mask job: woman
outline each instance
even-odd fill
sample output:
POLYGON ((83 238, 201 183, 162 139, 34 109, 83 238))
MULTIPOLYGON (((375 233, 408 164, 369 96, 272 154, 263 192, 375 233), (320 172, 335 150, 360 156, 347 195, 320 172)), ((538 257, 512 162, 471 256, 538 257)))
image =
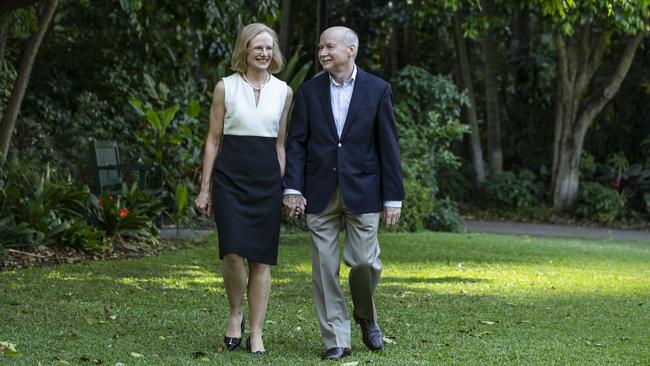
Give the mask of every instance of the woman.
POLYGON ((262 336, 262 332, 271 286, 270 265, 276 265, 282 205, 281 177, 284 173, 285 161, 284 143, 287 116, 292 97, 292 90, 284 83, 270 74, 280 72, 284 65, 276 33, 266 25, 255 23, 246 26, 239 33, 231 61, 231 68, 235 73, 219 81, 214 90, 210 118, 210 125, 205 147, 201 191, 196 200, 197 207, 206 214, 214 213, 219 239, 219 255, 223 262, 223 279, 229 303, 229 318, 224 340, 227 349, 231 351, 239 347, 244 333, 245 317, 242 307, 244 292, 247 288, 250 322, 250 335, 246 343, 251 352, 261 354, 265 352, 262 336))

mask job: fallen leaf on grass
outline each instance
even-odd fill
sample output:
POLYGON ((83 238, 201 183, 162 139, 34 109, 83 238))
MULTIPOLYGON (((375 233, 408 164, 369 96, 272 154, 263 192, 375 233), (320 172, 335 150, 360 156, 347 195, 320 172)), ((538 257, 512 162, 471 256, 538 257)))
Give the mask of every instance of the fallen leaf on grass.
POLYGON ((341 366, 354 366, 358 365, 359 361, 351 361, 353 362, 349 362, 341 364, 341 366))
POLYGON ((396 342, 392 339, 387 337, 383 337, 383 341, 388 344, 392 344, 396 342))
POLYGON ((134 352, 131 352, 130 355, 135 358, 140 358, 144 357, 144 355, 134 352))
POLYGON ((493 325, 496 323, 493 321, 485 321, 481 320, 483 321, 479 321, 480 323, 488 325, 493 325))
POLYGON ((18 356, 21 354, 15 349, 15 345, 7 342, 0 342, 0 350, 4 356, 9 356, 13 357, 18 356))

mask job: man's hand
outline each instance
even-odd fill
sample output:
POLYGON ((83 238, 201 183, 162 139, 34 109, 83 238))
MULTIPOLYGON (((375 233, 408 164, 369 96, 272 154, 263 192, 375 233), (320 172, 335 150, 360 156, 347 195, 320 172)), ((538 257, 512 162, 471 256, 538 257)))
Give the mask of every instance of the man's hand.
POLYGON ((384 223, 386 227, 390 227, 395 225, 398 223, 400 216, 401 208, 399 207, 391 207, 385 206, 384 209, 384 223))
POLYGON ((288 216, 292 218, 300 216, 304 212, 306 204, 306 199, 302 195, 298 194, 285 194, 283 197, 283 205, 285 206, 285 210, 288 216))

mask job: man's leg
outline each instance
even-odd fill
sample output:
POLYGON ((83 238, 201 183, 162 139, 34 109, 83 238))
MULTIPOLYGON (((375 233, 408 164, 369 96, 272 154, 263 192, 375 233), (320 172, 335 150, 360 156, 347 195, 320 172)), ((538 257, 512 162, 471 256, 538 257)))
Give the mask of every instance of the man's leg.
POLYGON ((318 214, 307 214, 306 218, 308 227, 310 231, 312 260, 312 278, 314 302, 319 320, 323 342, 326 348, 342 347, 351 348, 350 323, 347 305, 339 281, 340 259, 338 244, 338 236, 342 207, 338 189, 336 189, 326 209, 318 214))
POLYGON ((374 301, 374 293, 379 281, 382 266, 379 259, 380 249, 377 237, 380 215, 379 213, 353 214, 345 212, 345 228, 346 234, 344 252, 344 262, 351 267, 349 282, 354 308, 354 312, 357 317, 376 323, 377 319, 374 301))

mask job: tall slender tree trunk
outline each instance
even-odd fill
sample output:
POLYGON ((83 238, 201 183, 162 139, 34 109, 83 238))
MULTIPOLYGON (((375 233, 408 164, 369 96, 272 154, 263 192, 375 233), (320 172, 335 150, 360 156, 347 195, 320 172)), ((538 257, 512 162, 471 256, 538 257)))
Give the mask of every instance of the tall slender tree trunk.
POLYGON ((605 85, 597 89, 589 90, 596 72, 602 63, 604 55, 611 38, 611 32, 594 36, 588 24, 576 28, 573 36, 567 37, 557 30, 553 35, 558 54, 557 70, 557 94, 554 139, 554 152, 551 190, 554 207, 562 207, 574 203, 577 197, 579 182, 579 164, 587 130, 595 118, 616 94, 628 71, 640 43, 647 34, 647 31, 641 32, 627 40, 624 51, 619 56, 616 68, 605 85))
POLYGON ((27 43, 21 58, 16 80, 15 80, 10 99, 4 113, 2 121, 0 125, 0 165, 3 165, 6 159, 15 124, 25 93, 34 62, 41 44, 46 34, 58 4, 58 0, 47 0, 43 6, 39 15, 38 28, 29 39, 27 43))
POLYGON ((280 48, 287 59, 291 56, 292 48, 291 50, 292 40, 291 26, 292 18, 292 14, 291 10, 292 6, 292 0, 282 0, 282 13, 280 26, 279 37, 280 48))
MULTIPOLYGON (((317 8, 316 36, 316 44, 318 44, 320 40, 320 35, 328 26, 328 4, 327 0, 317 0, 316 4, 317 8)), ((318 58, 318 53, 315 57, 314 68, 314 72, 316 73, 319 71, 320 65, 318 58)))
POLYGON ((482 190, 484 186, 486 178, 485 170, 476 110, 476 102, 474 94, 471 73, 469 57, 466 43, 462 29, 462 16, 459 9, 453 17, 453 26, 458 60, 462 83, 462 88, 467 95, 471 105, 467 107, 468 122, 470 126, 471 134, 470 138, 471 144, 471 151, 474 174, 474 180, 475 186, 478 190, 482 190))
MULTIPOLYGON (((496 43, 494 28, 490 26, 483 40, 483 45, 485 60, 485 82, 488 147, 488 165, 491 175, 495 176, 503 172, 503 156, 501 144, 501 125, 499 109, 499 89, 497 73, 499 68, 496 51, 497 44, 496 43)), ((486 0, 485 5, 486 16, 491 17, 494 13, 494 0, 486 0)))
POLYGON ((4 71, 4 58, 6 47, 8 36, 10 23, 9 22, 5 22, 0 28, 0 74, 1 76, 4 71))

